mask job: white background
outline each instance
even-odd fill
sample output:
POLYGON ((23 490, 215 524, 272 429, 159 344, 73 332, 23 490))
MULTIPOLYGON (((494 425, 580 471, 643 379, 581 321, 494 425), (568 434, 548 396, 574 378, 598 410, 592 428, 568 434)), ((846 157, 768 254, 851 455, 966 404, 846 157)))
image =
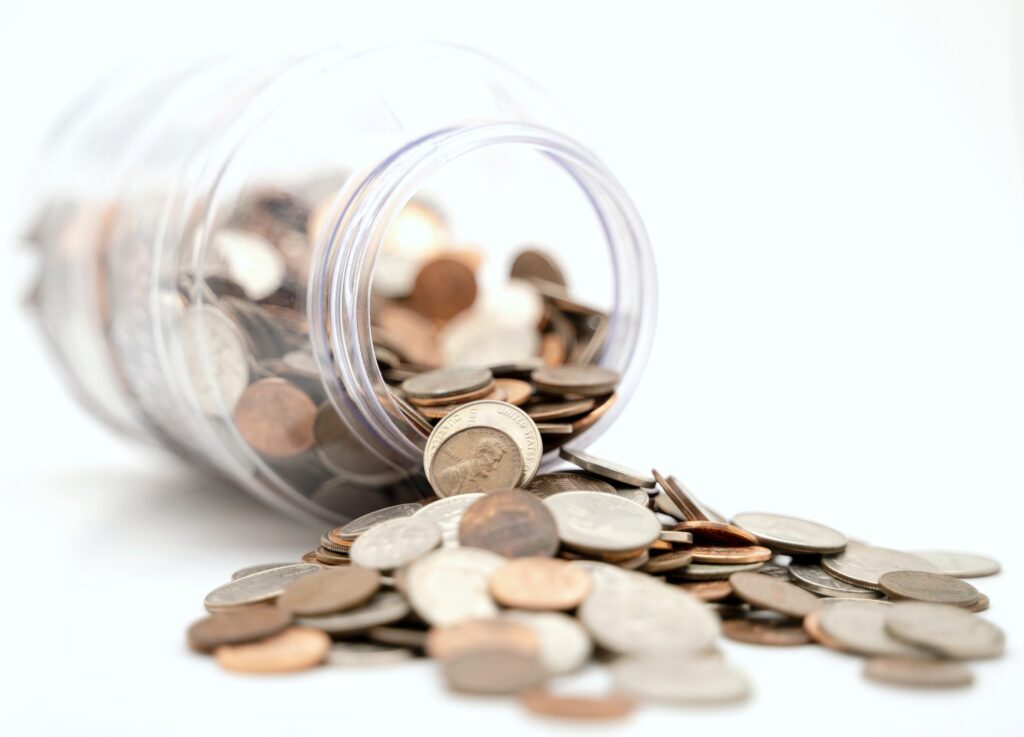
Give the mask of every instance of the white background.
MULTIPOLYGON (((631 464, 669 469, 714 506, 728 512, 755 509, 800 513, 881 545, 979 550, 1002 559, 1006 572, 977 583, 993 599, 989 617, 1009 631, 1009 655, 978 667, 975 688, 941 695, 884 689, 861 680, 859 661, 812 648, 771 650, 725 643, 729 656, 752 675, 757 693, 745 706, 710 710, 643 708, 625 724, 585 728, 590 732, 813 734, 1021 734, 1022 500, 1024 489, 1024 193, 1022 142, 1024 12, 1009 2, 493 3, 284 2, 58 3, 4 1, 0 8, 0 216, 7 241, 36 144, 63 105, 111 65, 245 47, 305 50, 335 43, 363 46, 404 37, 449 40, 484 48, 540 82, 591 132, 591 141, 633 194, 648 224, 659 264, 661 321, 645 381, 618 423, 594 448, 631 464)), ((372 671, 325 670, 281 679, 231 676, 185 650, 182 634, 206 592, 242 564, 298 556, 321 532, 290 522, 164 458, 109 437, 69 399, 16 303, 28 273, 26 255, 3 248, 0 331, 4 338, 0 533, 4 564, 2 720, 6 734, 409 734, 549 734, 574 728, 528 717, 512 701, 480 701, 447 695, 429 663, 372 671)))

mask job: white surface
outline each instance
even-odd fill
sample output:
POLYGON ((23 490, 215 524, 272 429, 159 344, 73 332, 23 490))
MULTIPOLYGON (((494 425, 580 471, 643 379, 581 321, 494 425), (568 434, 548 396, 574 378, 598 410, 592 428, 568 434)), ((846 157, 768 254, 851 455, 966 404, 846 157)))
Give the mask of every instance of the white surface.
MULTIPOLYGON (((976 666, 978 684, 968 691, 933 694, 886 689, 862 681, 859 661, 815 649, 773 650, 724 644, 731 658, 755 679, 756 696, 745 706, 711 710, 644 708, 622 725, 580 728, 589 732, 860 735, 872 733, 1012 735, 1021 730, 1021 496, 1024 492, 1024 184, 1022 180, 1022 14, 1005 2, 689 3, 666 16, 648 3, 308 3, 43 3, 6 0, 0 7, 0 77, 6 105, 0 124, 0 212, 5 236, 38 138, 67 101, 112 63, 253 44, 298 49, 335 42, 362 44, 399 37, 433 37, 484 47, 538 80, 591 128, 600 151, 636 197, 656 245, 661 283, 661 322, 646 381, 615 428, 594 447, 628 463, 671 470, 718 509, 799 512, 862 538, 897 547, 952 547, 991 553, 1003 561, 1006 573, 977 583, 993 600, 990 617, 1010 633, 1008 657, 976 666)), ((3 672, 4 732, 11 735, 356 734, 555 734, 573 727, 528 717, 511 701, 470 700, 446 695, 429 663, 369 671, 326 670, 281 679, 230 676, 184 648, 182 634, 206 592, 243 564, 297 556, 312 546, 321 530, 302 528, 161 458, 108 437, 70 401, 15 304, 25 259, 3 249, 4 403, 1 518, 5 576, 3 672)))

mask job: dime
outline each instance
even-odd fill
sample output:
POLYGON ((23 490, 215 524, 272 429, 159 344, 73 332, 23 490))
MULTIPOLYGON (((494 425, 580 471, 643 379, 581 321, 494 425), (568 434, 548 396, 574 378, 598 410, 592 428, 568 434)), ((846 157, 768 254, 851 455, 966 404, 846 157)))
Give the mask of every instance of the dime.
POLYGON ((986 556, 976 554, 951 551, 931 550, 924 551, 912 551, 912 554, 931 563, 939 572, 960 578, 981 577, 995 574, 1000 571, 1000 564, 995 560, 986 556))
POLYGON ((198 405, 202 411, 209 415, 218 416, 233 410, 249 383, 249 355, 245 340, 235 322, 222 311, 212 306, 200 305, 186 310, 182 316, 180 324, 182 352, 187 374, 198 405))
POLYGON ((527 490, 542 498, 558 493, 569 491, 595 491, 614 494, 618 491, 610 484, 600 479, 577 472, 558 472, 539 475, 527 486, 527 490))
POLYGON ((507 489, 488 493, 465 510, 459 525, 459 542, 463 546, 488 550, 510 558, 533 556, 551 557, 557 552, 559 545, 559 533, 555 519, 544 503, 528 492, 515 489, 507 489))
POLYGON ((739 546, 735 547, 727 546, 697 545, 690 548, 695 563, 707 563, 742 564, 764 562, 771 559, 772 553, 769 549, 761 546, 739 546))
POLYGON ((891 606, 885 617, 885 626, 888 633, 911 645, 919 646, 945 657, 957 659, 974 659, 998 657, 1004 653, 1005 635, 996 625, 961 608, 942 604, 919 602, 898 602, 891 606))
POLYGON ((510 277, 520 279, 539 279, 565 288, 567 282, 561 270, 550 254, 540 250, 532 249, 526 249, 517 255, 510 269, 510 277))
POLYGON ((585 470, 605 478, 632 486, 652 489, 655 485, 655 479, 648 474, 640 473, 622 465, 607 461, 580 450, 574 450, 562 447, 559 451, 561 457, 585 470))
POLYGON ((391 591, 380 591, 363 606, 347 611, 313 617, 301 617, 296 620, 296 624, 317 629, 333 635, 345 635, 364 632, 373 627, 389 624, 404 619, 410 612, 409 605, 401 594, 391 591))
POLYGON ((570 696, 552 693, 542 689, 531 689, 520 694, 520 700, 527 710, 533 713, 545 716, 575 719, 615 719, 627 716, 633 711, 633 702, 626 697, 613 693, 600 696, 570 696))
POLYGON ((690 563, 686 568, 673 572, 671 576, 690 581, 708 581, 726 579, 730 579, 733 574, 741 572, 755 572, 764 567, 765 563, 738 564, 734 565, 690 563))
POLYGON ((490 580, 490 593, 498 604, 506 607, 530 610, 562 610, 573 609, 581 603, 591 589, 590 574, 567 561, 547 558, 521 557, 510 561, 494 572, 490 580))
POLYGON ((464 652, 444 660, 442 670, 448 687, 456 691, 477 694, 513 694, 538 685, 548 677, 538 657, 512 649, 482 649, 464 652))
POLYGON ((234 645, 222 645, 215 650, 215 656, 219 664, 227 670, 250 673, 279 673, 303 670, 319 665, 326 657, 331 646, 331 639, 322 631, 301 627, 291 627, 279 633, 258 641, 234 645))
POLYGON ((412 651, 406 648, 365 642, 334 642, 328 654, 326 661, 328 665, 344 667, 361 667, 385 665, 390 665, 408 660, 413 657, 412 651))
POLYGON ((591 398, 559 402, 548 402, 533 404, 525 408, 528 414, 534 421, 547 421, 575 417, 585 413, 594 408, 596 402, 591 398))
POLYGON ((679 587, 688 593, 706 602, 716 602, 730 597, 733 593, 732 587, 727 578, 722 580, 702 581, 678 584, 679 587))
POLYGON ((431 520, 413 516, 382 522, 359 536, 351 547, 350 555, 353 562, 358 565, 379 570, 393 570, 409 563, 429 552, 441 544, 441 529, 431 520))
POLYGON ((408 517, 424 508, 418 503, 407 503, 387 507, 370 512, 351 521, 329 534, 335 543, 354 540, 363 533, 377 525, 390 520, 408 517))
POLYGON ((663 530, 659 536, 659 540, 676 545, 693 545, 693 537, 692 533, 672 530, 663 530))
POLYGON ((410 602, 418 615, 426 622, 434 626, 452 624, 470 619, 494 617, 498 610, 489 593, 489 581, 492 573, 507 562, 505 558, 490 551, 472 548, 444 548, 435 551, 414 562, 408 569, 406 587, 410 602))
POLYGON ((773 550, 785 552, 833 554, 842 552, 846 548, 847 538, 831 528, 803 519, 773 514, 748 512, 734 515, 732 519, 733 524, 754 534, 763 545, 773 550))
POLYGON ((970 686, 973 682, 973 675, 969 669, 961 663, 933 658, 898 656, 876 656, 867 660, 863 672, 866 678, 891 685, 936 688, 959 687, 970 686))
POLYGON ((315 616, 351 609, 366 602, 376 593, 380 586, 380 576, 377 571, 357 566, 351 566, 343 568, 322 571, 302 578, 288 585, 278 599, 277 605, 283 609, 296 615, 315 616))
POLYGON ((588 397, 604 396, 611 393, 620 380, 619 374, 614 371, 597 366, 585 364, 566 364, 559 366, 547 366, 534 370, 530 378, 539 391, 562 396, 573 395, 588 397))
POLYGON ((696 544, 706 545, 745 546, 758 544, 758 539, 752 534, 731 524, 715 522, 708 520, 690 520, 681 522, 673 527, 673 531, 682 531, 691 533, 696 544))
POLYGON ((293 565, 293 563, 281 562, 276 563, 260 564, 245 567, 234 572, 231 576, 231 580, 235 580, 246 576, 277 568, 293 565))
POLYGON ((843 553, 835 556, 824 556, 821 561, 821 567, 832 576, 849 583, 876 590, 879 588, 879 578, 886 573, 899 570, 925 571, 934 572, 932 564, 908 553, 856 543, 849 543, 843 553))
POLYGON ((245 441, 258 452, 270 458, 291 458, 299 455, 313 447, 315 440, 313 429, 317 413, 317 407, 307 395, 288 381, 277 378, 266 378, 250 384, 241 396, 234 408, 234 422, 245 441))
POLYGON ((517 650, 530 655, 537 655, 540 650, 539 637, 532 628, 512 620, 500 618, 468 620, 450 625, 433 627, 427 634, 425 647, 427 655, 433 659, 442 660, 467 652, 479 650, 517 650))
POLYGON ((422 315, 440 320, 448 320, 474 304, 477 294, 476 279, 472 269, 459 259, 448 257, 438 257, 423 265, 415 279, 410 297, 410 306, 422 315))
POLYGON ((650 511, 616 495, 590 491, 575 491, 556 494, 543 500, 557 522, 558 535, 564 544, 585 552, 626 552, 644 549, 658 539, 662 526, 650 511))
POLYGON ((505 401, 516 406, 521 406, 529 400, 533 393, 533 388, 530 383, 519 379, 509 378, 495 378, 495 387, 504 391, 506 397, 505 401))
POLYGON ((471 427, 452 435, 439 446, 430 469, 433 486, 439 496, 446 497, 467 493, 481 492, 517 486, 524 475, 523 459, 512 439, 505 433, 490 427, 471 427))
POLYGON ((439 499, 423 506, 414 505, 418 507, 415 513, 415 517, 433 520, 442 531, 442 543, 444 547, 458 547, 458 531, 462 516, 467 508, 475 502, 483 497, 484 493, 469 493, 443 499, 439 499))
POLYGON ((535 633, 538 639, 540 660, 547 671, 555 675, 563 675, 576 671, 584 665, 592 654, 593 646, 589 635, 576 618, 560 612, 544 612, 511 610, 501 613, 503 619, 525 626, 535 633))
POLYGON ((774 611, 799 620, 820 606, 820 600, 811 593, 788 582, 754 572, 738 572, 729 577, 729 581, 736 595, 753 606, 774 611))
POLYGON ((800 625, 766 622, 749 619, 731 619, 722 622, 722 632, 724 636, 731 640, 744 643, 775 646, 794 646, 807 644, 812 641, 805 629, 800 625))
POLYGON ((925 651, 890 635, 886 627, 887 616, 893 605, 884 602, 867 600, 842 600, 834 599, 828 601, 817 614, 817 622, 825 633, 839 643, 844 650, 864 655, 920 655, 925 651))
POLYGON ((788 567, 788 576, 799 586, 819 595, 831 597, 875 599, 882 595, 877 591, 848 583, 832 577, 827 573, 816 563, 791 563, 788 567))
POLYGON ((750 684, 745 675, 718 658, 706 657, 683 659, 658 653, 650 653, 642 655, 623 658, 615 662, 612 667, 614 682, 619 691, 634 698, 666 702, 691 703, 717 703, 737 701, 749 696, 750 684))
POLYGON ((204 601, 204 606, 211 611, 260 603, 273 599, 280 595, 288 585, 301 578, 323 570, 320 565, 301 563, 273 569, 253 574, 231 581, 216 588, 207 595, 204 601))
POLYGON ((893 600, 912 600, 966 607, 970 607, 978 601, 980 594, 973 586, 957 578, 943 574, 915 571, 894 571, 882 575, 879 580, 880 590, 893 600))
POLYGON ((210 652, 222 645, 243 643, 268 637, 284 630, 291 624, 291 615, 286 611, 275 606, 261 605, 240 607, 212 614, 190 625, 187 634, 188 645, 194 650, 201 652, 210 652))

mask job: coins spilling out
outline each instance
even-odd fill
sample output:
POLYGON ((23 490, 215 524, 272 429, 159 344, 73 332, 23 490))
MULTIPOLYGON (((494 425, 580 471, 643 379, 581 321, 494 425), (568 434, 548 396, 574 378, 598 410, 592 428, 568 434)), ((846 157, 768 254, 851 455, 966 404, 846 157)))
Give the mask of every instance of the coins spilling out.
MULTIPOLYGON (((322 665, 337 667, 385 665, 423 656, 435 660, 450 690, 485 695, 514 695, 532 713, 575 719, 614 719, 629 715, 637 701, 707 704, 739 702, 750 694, 751 680, 724 657, 717 644, 720 635, 736 642, 775 647, 817 646, 865 657, 864 675, 873 682, 914 687, 963 687, 974 680, 964 661, 1000 656, 1005 644, 1001 630, 977 614, 989 600, 964 578, 994 574, 1000 565, 984 556, 936 550, 920 555, 852 542, 834 528, 795 517, 749 512, 722 518, 671 476, 634 470, 575 449, 559 451, 576 469, 536 475, 542 439, 529 410, 492 398, 475 398, 452 410, 434 427, 427 444, 423 466, 437 497, 378 510, 324 533, 319 546, 296 563, 250 566, 206 597, 209 616, 190 627, 188 641, 196 652, 212 653, 223 668, 251 672, 285 672, 322 665), (606 692, 567 691, 565 679, 589 664, 610 669, 613 687, 606 692)), ((407 397, 478 396, 496 381, 489 371, 458 371, 403 378, 407 397)), ((560 390, 577 397, 608 396, 618 377, 575 367, 531 374, 532 392, 560 390)))

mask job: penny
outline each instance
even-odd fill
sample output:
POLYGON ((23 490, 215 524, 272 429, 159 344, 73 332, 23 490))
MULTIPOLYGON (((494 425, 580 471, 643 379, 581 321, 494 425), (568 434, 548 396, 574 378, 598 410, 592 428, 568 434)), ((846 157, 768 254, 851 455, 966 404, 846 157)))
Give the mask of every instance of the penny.
POLYGON ((279 633, 264 639, 249 643, 233 645, 222 645, 213 652, 220 666, 228 670, 250 673, 280 673, 298 671, 314 667, 324 661, 331 647, 330 637, 321 631, 304 627, 291 627, 279 633))
POLYGON ((406 648, 365 642, 334 642, 328 654, 326 661, 328 665, 343 667, 362 667, 386 665, 390 665, 408 660, 413 657, 412 651, 406 648))
POLYGON ((345 635, 364 632, 374 627, 393 623, 405 618, 410 612, 409 605, 401 594, 391 591, 380 591, 362 606, 345 611, 319 616, 297 617, 296 624, 317 629, 333 635, 345 635))
POLYGON ((530 610, 567 610, 576 608, 591 590, 591 579, 586 571, 563 560, 532 557, 521 557, 510 561, 494 572, 490 580, 490 593, 498 604, 506 607, 530 610))
POLYGON ((731 524, 704 520, 688 520, 680 523, 671 528, 675 531, 689 532, 692 536, 695 543, 701 545, 749 546, 759 544, 757 539, 754 535, 731 524))
POLYGON ((723 580, 701 581, 689 583, 676 584, 681 588, 688 593, 706 602, 713 602, 720 601, 729 597, 733 594, 732 587, 727 578, 723 580))
POLYGON ((791 563, 787 569, 787 576, 797 585, 821 596, 847 598, 856 598, 873 599, 880 598, 881 594, 877 591, 845 582, 831 576, 827 573, 816 563, 791 563))
POLYGON ((459 526, 459 541, 462 546, 487 550, 509 558, 534 556, 551 557, 557 552, 559 545, 559 532, 555 518, 545 503, 529 493, 518 489, 507 489, 491 492, 476 501, 464 511, 459 526))
POLYGON ((674 545, 692 545, 694 540, 692 533, 672 530, 663 530, 659 536, 660 541, 668 542, 674 545))
POLYGON ((821 568, 834 577, 852 584, 871 589, 879 590, 879 580, 881 576, 892 571, 903 570, 934 572, 934 567, 926 561, 910 554, 888 549, 856 543, 849 543, 843 553, 833 556, 824 556, 821 561, 821 568))
POLYGON ((1000 564, 995 560, 986 556, 976 554, 951 551, 931 550, 923 551, 910 551, 916 556, 931 563, 939 572, 959 578, 966 578, 988 576, 1000 572, 1000 564))
POLYGON ((673 571, 686 566, 693 560, 693 553, 689 550, 681 550, 667 553, 651 557, 640 567, 644 572, 654 574, 664 573, 669 571, 673 571))
POLYGON ((526 403, 531 397, 533 393, 533 387, 529 382, 518 379, 510 378, 495 378, 495 387, 504 391, 506 397, 505 401, 516 406, 520 406, 526 403))
POLYGON ((744 643, 775 646, 796 646, 811 643, 811 638, 802 625, 778 624, 771 624, 748 619, 731 619, 722 622, 722 632, 724 636, 731 640, 744 643))
POLYGON ((319 562, 316 557, 315 551, 309 551, 301 556, 301 562, 311 564, 318 564, 319 562))
POLYGON ((397 471, 392 465, 380 457, 359 440, 330 403, 324 403, 318 408, 313 428, 318 456, 326 466, 335 472, 368 483, 391 480, 396 477, 397 471))
POLYGON ((635 487, 650 488, 655 487, 655 479, 650 475, 638 472, 619 464, 604 460, 583 451, 570 449, 563 447, 558 451, 561 457, 585 470, 605 478, 635 487))
POLYGON ((448 320, 474 304, 477 294, 477 285, 473 270, 460 260, 448 257, 438 257, 424 264, 415 279, 409 299, 411 307, 422 315, 441 320, 448 320))
POLYGON ((365 603, 376 593, 380 586, 380 576, 377 571, 357 566, 350 566, 343 568, 322 571, 300 579, 288 585, 278 599, 277 606, 296 615, 321 615, 350 609, 365 603))
POLYGON ((970 607, 978 601, 980 595, 976 588, 957 578, 943 574, 915 571, 894 571, 882 575, 879 579, 880 590, 892 600, 912 600, 966 607, 970 607))
POLYGON ((561 270, 551 256, 541 250, 527 249, 518 254, 512 264, 509 275, 513 278, 526 279, 538 279, 564 287, 566 286, 566 280, 561 270))
POLYGON ((330 566, 346 565, 350 563, 350 559, 348 555, 343 553, 339 553, 323 547, 318 547, 314 552, 314 556, 317 562, 330 566))
POLYGON ((281 594, 288 585, 303 577, 322 571, 321 565, 301 563, 273 569, 253 574, 231 581, 216 588, 207 595, 204 601, 204 606, 211 611, 260 603, 274 599, 281 594))
POLYGON ((847 652, 846 647, 838 640, 829 636, 820 625, 820 616, 825 606, 808 614, 802 621, 802 626, 814 642, 833 650, 840 652, 847 652))
POLYGON ((390 520, 408 517, 416 513, 422 508, 420 504, 414 503, 407 503, 387 507, 367 513, 328 533, 333 542, 340 544, 347 541, 353 541, 360 535, 377 525, 390 520))
POLYGON ((415 513, 415 517, 433 520, 441 530, 442 536, 442 546, 447 547, 458 547, 458 530, 464 511, 477 500, 483 497, 484 493, 468 493, 449 498, 439 499, 419 508, 415 513))
POLYGON ((536 421, 545 421, 576 417, 589 411, 595 406, 595 400, 588 398, 578 400, 559 402, 544 402, 531 405, 526 408, 528 415, 536 421))
POLYGON ((435 659, 442 660, 470 651, 485 649, 517 650, 530 655, 537 655, 540 650, 539 638, 532 628, 508 619, 498 618, 468 620, 450 625, 431 628, 426 637, 425 649, 428 656, 435 659))
POLYGON ((704 545, 696 545, 690 548, 694 562, 701 563, 714 563, 737 564, 764 562, 771 559, 772 553, 769 549, 761 546, 742 546, 736 547, 704 545))
POLYGON ((921 655, 923 650, 894 637, 888 631, 886 625, 887 617, 893 605, 886 602, 863 600, 836 600, 831 600, 819 611, 817 621, 823 631, 831 638, 839 643, 842 649, 864 655, 921 655))
POLYGON ((490 618, 499 612, 489 593, 489 581, 492 574, 506 562, 505 558, 489 551, 475 548, 441 548, 414 562, 407 570, 406 588, 410 603, 418 615, 426 622, 435 626, 452 624, 470 619, 490 618))
POLYGON ((268 637, 284 630, 291 624, 291 615, 286 611, 275 606, 261 605, 252 605, 215 613, 197 621, 190 626, 187 632, 187 642, 192 649, 201 652, 210 652, 222 645, 243 643, 268 637))
POLYGON ((673 515, 683 519, 692 520, 706 520, 704 513, 690 496, 685 488, 673 478, 666 479, 655 468, 651 473, 666 496, 671 502, 670 510, 673 515))
POLYGON ((773 550, 784 552, 833 554, 842 552, 846 548, 847 540, 845 536, 833 529, 817 523, 794 517, 773 514, 748 512, 734 515, 732 519, 733 524, 754 534, 761 544, 773 550))
POLYGON ((673 572, 671 576, 690 581, 709 581, 725 579, 730 579, 733 574, 740 572, 757 572, 765 565, 761 563, 739 564, 732 565, 691 563, 686 568, 673 572))
POLYGON ((699 704, 731 702, 745 699, 750 693, 750 684, 745 675, 718 658, 710 657, 681 659, 658 652, 618 659, 612 666, 614 683, 619 691, 634 698, 664 702, 691 703, 699 704))
POLYGON ((553 495, 542 500, 556 520, 558 536, 565 545, 581 551, 598 553, 638 551, 644 549, 658 539, 662 527, 652 512, 616 495, 590 491, 573 491, 553 495))
POLYGON ((277 563, 259 564, 245 567, 234 572, 231 576, 231 580, 235 580, 252 574, 283 567, 293 565, 293 563, 279 562, 277 563))
POLYGON ((440 445, 432 462, 430 473, 436 493, 443 497, 514 487, 520 482, 524 473, 523 459, 515 443, 506 433, 489 427, 471 427, 452 435, 440 445))
POLYGON ((932 658, 897 656, 876 656, 867 660, 863 671, 865 678, 891 685, 931 688, 965 687, 973 683, 973 673, 962 663, 932 658))
POLYGON ((337 528, 328 531, 321 536, 320 543, 320 548, 324 548, 328 551, 342 555, 347 555, 351 546, 353 541, 346 540, 336 541, 336 537, 332 539, 332 532, 337 533, 337 528))
POLYGON ((440 545, 442 533, 437 524, 430 520, 413 516, 390 520, 376 525, 359 536, 351 547, 350 555, 353 563, 367 568, 379 570, 393 570, 412 562, 440 545))
POLYGON ((538 657, 512 649, 483 649, 464 652, 444 660, 442 670, 444 678, 449 688, 459 692, 490 695, 516 693, 538 685, 548 677, 538 657))
POLYGON ((235 405, 233 417, 239 432, 247 443, 258 452, 270 458, 291 458, 299 455, 313 447, 315 440, 313 428, 317 413, 317 406, 302 390, 286 380, 277 378, 267 378, 254 382, 247 387, 235 405))
POLYGON ((539 391, 562 396, 573 395, 588 397, 595 397, 611 394, 621 377, 614 371, 593 365, 577 364, 564 364, 560 366, 547 366, 534 370, 530 378, 539 391))
POLYGON ((633 701, 624 696, 613 693, 600 696, 567 696, 540 689, 531 689, 520 694, 520 700, 527 710, 533 713, 545 716, 574 719, 615 719, 627 716, 633 711, 633 701))
POLYGON ((922 602, 897 602, 890 607, 885 618, 885 627, 888 633, 911 645, 922 647, 947 658, 960 659, 976 659, 997 657, 1003 654, 1005 643, 1005 636, 1001 629, 987 620, 961 608, 948 605, 922 602))
POLYGON ((820 600, 811 593, 788 582, 753 572, 738 572, 729 577, 729 581, 736 595, 753 606, 780 613, 799 620, 820 606, 820 600))
POLYGON ((393 303, 388 303, 381 308, 374 311, 373 317, 375 325, 394 337, 400 348, 400 353, 412 363, 427 366, 439 366, 442 360, 435 322, 411 309, 405 308, 393 303))
POLYGON ((536 476, 526 489, 542 498, 558 493, 569 491, 595 491, 613 494, 617 493, 615 487, 603 480, 577 472, 556 472, 536 476))
POLYGON ((540 660, 547 671, 555 675, 563 675, 577 671, 585 664, 592 654, 593 646, 590 636, 576 618, 560 612, 546 612, 515 610, 510 610, 502 613, 502 618, 525 626, 535 633, 538 639, 540 660))

